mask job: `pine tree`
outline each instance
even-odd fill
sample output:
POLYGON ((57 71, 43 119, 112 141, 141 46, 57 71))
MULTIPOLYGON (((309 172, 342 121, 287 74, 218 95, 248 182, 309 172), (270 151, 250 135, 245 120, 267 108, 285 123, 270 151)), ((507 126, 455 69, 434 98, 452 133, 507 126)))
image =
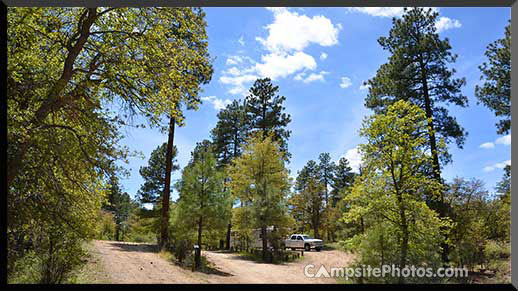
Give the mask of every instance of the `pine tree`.
POLYGON ((295 190, 290 200, 292 208, 292 212, 300 225, 304 230, 307 223, 313 230, 315 237, 320 238, 320 233, 319 231, 325 223, 323 223, 325 218, 325 207, 326 209, 324 183, 322 182, 321 169, 315 161, 311 160, 306 163, 306 164, 299 172, 296 179, 295 190))
POLYGON ((235 99, 231 104, 228 105, 217 114, 218 120, 215 128, 211 132, 212 141, 215 147, 214 150, 217 156, 219 165, 222 166, 228 165, 233 158, 239 156, 242 150, 242 146, 248 134, 249 123, 247 119, 244 103, 235 99))
POLYGON ((334 176, 334 169, 335 165, 331 160, 330 153, 321 153, 319 156, 319 162, 318 166, 320 181, 323 185, 324 189, 325 201, 326 206, 329 205, 329 188, 333 186, 332 184, 334 176))
MULTIPOLYGON (((242 150, 242 146, 248 134, 249 124, 244 104, 237 100, 235 100, 218 113, 218 121, 215 128, 211 131, 212 141, 214 145, 214 151, 218 159, 219 167, 224 168, 229 165, 232 159, 240 155, 242 150)), ((227 226, 226 245, 226 249, 230 249, 230 240, 232 225, 230 220, 227 226)), ((230 206, 234 206, 234 201, 232 201, 230 206)))
POLYGON ((245 107, 250 124, 251 133, 252 132, 260 131, 264 138, 266 137, 268 132, 272 132, 274 141, 278 142, 282 150, 285 154, 286 158, 289 158, 288 147, 287 142, 291 133, 286 127, 291 121, 290 115, 282 112, 286 109, 282 105, 286 98, 283 96, 276 95, 280 87, 274 86, 269 78, 265 78, 263 79, 257 79, 250 89, 250 95, 247 96, 245 101, 246 103, 245 107))
POLYGON ((108 199, 107 204, 103 205, 103 208, 113 213, 114 220, 115 224, 115 235, 113 239, 117 241, 122 240, 121 233, 129 217, 132 204, 131 198, 127 192, 122 192, 122 191, 119 185, 119 182, 116 176, 111 176, 109 183, 109 188, 108 199))
MULTIPOLYGON (((140 167, 139 172, 144 181, 137 193, 138 200, 142 203, 153 203, 155 208, 163 195, 166 174, 165 170, 166 156, 167 143, 163 143, 151 152, 150 157, 148 161, 148 165, 140 167)), ((174 147, 172 153, 171 168, 172 172, 179 170, 179 166, 176 159, 177 153, 176 147, 174 147)))
MULTIPOLYGON (((201 249, 203 232, 208 230, 209 225, 213 230, 216 228, 224 228, 230 216, 230 201, 228 191, 224 191, 224 176, 222 172, 217 169, 216 159, 211 151, 210 143, 206 141, 198 144, 192 154, 191 160, 182 172, 182 179, 176 184, 180 194, 178 202, 178 218, 188 225, 197 230, 197 244, 201 249)), ((195 265, 199 268, 201 260, 201 252, 196 252, 195 265)))
POLYGON ((482 86, 476 86, 475 93, 478 99, 486 106, 493 111, 497 117, 504 118, 497 123, 498 134, 508 134, 511 128, 511 26, 510 21, 505 30, 505 37, 489 44, 485 53, 489 63, 484 62, 479 68, 482 73, 481 80, 485 81, 482 86))
POLYGON ((246 203, 245 207, 250 207, 252 219, 249 223, 250 228, 260 228, 262 240, 262 256, 263 260, 267 261, 267 246, 268 240, 267 227, 272 226, 278 229, 283 228, 289 220, 287 210, 287 197, 290 186, 288 172, 284 165, 284 157, 279 145, 274 140, 272 132, 265 135, 261 133, 256 133, 245 144, 243 153, 234 160, 228 171, 230 179, 230 188, 233 195, 246 203))
POLYGON ((349 165, 349 161, 346 158, 342 157, 334 167, 334 171, 332 187, 331 196, 331 206, 335 207, 339 200, 342 199, 341 194, 343 190, 351 186, 354 180, 355 175, 352 169, 349 165))
MULTIPOLYGON (((378 41, 382 48, 390 52, 389 61, 378 69, 376 76, 367 82, 370 86, 365 105, 378 113, 386 112, 387 108, 399 100, 407 100, 419 106, 425 112, 428 122, 428 140, 432 157, 431 167, 423 167, 422 171, 427 172, 439 182, 443 182, 441 176, 441 163, 446 164, 452 159, 446 150, 439 153, 437 142, 443 139, 446 144, 454 139, 458 147, 462 148, 467 133, 441 103, 452 104, 463 107, 468 106, 468 98, 462 94, 461 87, 465 85, 465 78, 457 79, 453 77, 455 69, 448 67, 456 61, 457 56, 451 53, 451 47, 448 39, 441 40, 435 26, 439 14, 430 9, 416 8, 409 10, 405 9, 405 13, 401 19, 393 18, 393 24, 388 37, 380 37, 378 41)), ((443 217, 448 216, 448 207, 444 202, 444 196, 442 192, 437 199, 429 195, 429 204, 443 217)), ((448 262, 448 245, 443 243, 443 260, 448 262)))

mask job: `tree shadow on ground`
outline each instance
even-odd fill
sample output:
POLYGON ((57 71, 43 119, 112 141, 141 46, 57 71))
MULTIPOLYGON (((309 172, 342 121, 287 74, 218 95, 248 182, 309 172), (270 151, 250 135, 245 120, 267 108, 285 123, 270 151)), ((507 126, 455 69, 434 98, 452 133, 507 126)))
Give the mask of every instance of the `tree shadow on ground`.
MULTIPOLYGON (((211 275, 214 275, 227 277, 234 276, 233 274, 219 270, 216 266, 208 261, 207 260, 205 256, 202 256, 202 266, 197 270, 195 271, 211 275)), ((176 265, 186 270, 193 270, 193 258, 184 259, 182 263, 181 263, 175 259, 171 259, 172 262, 176 265)))
POLYGON ((112 242, 111 241, 110 246, 117 247, 123 250, 123 251, 132 252, 145 252, 156 253, 160 250, 159 249, 157 245, 149 244, 126 243, 118 242, 112 242))

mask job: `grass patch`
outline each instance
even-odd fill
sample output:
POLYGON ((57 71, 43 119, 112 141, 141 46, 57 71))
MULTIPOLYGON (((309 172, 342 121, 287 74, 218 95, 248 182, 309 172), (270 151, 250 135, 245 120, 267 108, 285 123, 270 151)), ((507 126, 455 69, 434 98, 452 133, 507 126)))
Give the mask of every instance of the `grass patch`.
POLYGON ((344 251, 344 249, 340 243, 338 242, 329 242, 331 243, 327 243, 323 246, 323 250, 337 250, 344 251))

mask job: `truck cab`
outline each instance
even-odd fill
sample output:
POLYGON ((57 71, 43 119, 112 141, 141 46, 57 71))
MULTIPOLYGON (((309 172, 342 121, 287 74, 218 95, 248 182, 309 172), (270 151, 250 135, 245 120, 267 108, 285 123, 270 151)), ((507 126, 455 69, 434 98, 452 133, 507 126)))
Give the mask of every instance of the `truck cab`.
POLYGON ((303 249, 307 251, 311 251, 309 250, 314 249, 319 252, 323 247, 323 241, 319 239, 314 239, 309 236, 310 235, 302 234, 293 234, 289 236, 289 238, 285 240, 285 249, 290 248, 293 250, 298 249, 303 249))

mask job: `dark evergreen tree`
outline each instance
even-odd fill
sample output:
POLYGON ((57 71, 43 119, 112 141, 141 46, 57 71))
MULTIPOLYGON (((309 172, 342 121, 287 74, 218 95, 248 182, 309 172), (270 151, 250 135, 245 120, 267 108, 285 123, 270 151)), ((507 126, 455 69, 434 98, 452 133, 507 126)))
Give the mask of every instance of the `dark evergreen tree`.
MULTIPOLYGON (((415 8, 409 10, 405 9, 403 17, 399 19, 394 18, 392 27, 388 37, 380 37, 378 41, 382 48, 391 53, 388 61, 379 68, 375 77, 367 82, 370 86, 365 105, 377 113, 383 113, 387 111, 388 106, 399 100, 409 101, 419 106, 425 113, 428 120, 428 138, 432 155, 431 176, 440 183, 444 182, 441 178, 441 162, 445 164, 452 160, 447 150, 438 151, 441 147, 437 144, 442 141, 449 143, 453 138, 458 147, 462 148, 467 133, 448 112, 442 104, 452 104, 464 107, 468 105, 468 98, 461 93, 461 87, 465 85, 465 79, 454 78, 455 70, 449 66, 456 61, 457 55, 452 54, 448 38, 442 40, 436 30, 435 25, 439 14, 429 9, 415 8)), ((448 208, 444 201, 444 193, 440 193, 438 200, 430 195, 428 204, 443 217, 448 215, 448 208)), ((448 261, 448 245, 443 243, 443 261, 448 261)))
MULTIPOLYGON (((244 104, 237 100, 235 100, 218 113, 218 121, 215 128, 211 132, 213 146, 213 150, 218 159, 218 166, 221 168, 229 165, 232 160, 240 155, 242 151, 242 146, 249 132, 249 124, 244 104)), ((230 249, 230 239, 232 224, 229 222, 227 226, 226 245, 225 244, 226 249, 230 249)), ((234 201, 231 202, 231 208, 234 204, 234 201)))
POLYGON ((218 120, 215 128, 211 132, 212 142, 214 145, 214 151, 218 159, 219 167, 228 165, 233 158, 239 156, 242 150, 242 145, 248 134, 249 123, 245 109, 244 102, 235 100, 230 104, 228 105, 217 114, 218 120))
POLYGON ((130 212, 132 205, 132 201, 128 193, 122 191, 119 185, 119 182, 116 176, 111 176, 109 183, 109 189, 108 200, 106 204, 102 208, 113 213, 115 225, 115 235, 114 240, 118 241, 122 240, 121 232, 129 218, 130 212))
POLYGON ((451 53, 451 47, 448 39, 441 40, 436 30, 435 24, 439 13, 419 8, 407 10, 401 19, 393 18, 393 25, 388 37, 381 37, 377 40, 384 50, 390 51, 391 55, 388 62, 379 68, 375 77, 367 82, 370 86, 365 105, 377 113, 386 111, 387 107, 399 100, 407 100, 421 107, 429 119, 429 140, 433 157, 433 177, 441 181, 440 158, 444 164, 450 161, 450 157, 445 151, 442 155, 438 152, 437 141, 442 138, 447 143, 454 139, 458 146, 462 147, 467 133, 448 112, 447 108, 441 105, 441 103, 457 105, 463 107, 467 106, 469 100, 461 92, 461 88, 465 83, 465 78, 457 79, 453 77, 455 70, 447 67, 456 61, 457 56, 451 53))
POLYGON ((265 138, 267 132, 272 131, 274 140, 280 143, 281 150, 285 153, 286 158, 289 158, 288 147, 287 142, 291 133, 286 127, 291 121, 290 115, 282 112, 286 109, 282 105, 286 98, 282 96, 277 95, 279 88, 278 86, 274 86, 269 78, 265 78, 261 79, 257 79, 249 90, 250 94, 246 98, 246 110, 250 123, 251 131, 262 131, 265 138))
POLYGON ((319 156, 319 161, 318 168, 320 181, 323 185, 324 189, 324 194, 326 206, 329 205, 329 187, 332 187, 334 175, 334 170, 335 166, 332 161, 329 153, 321 153, 319 156))
POLYGON ((333 178, 332 189, 330 193, 331 195, 331 206, 335 207, 341 198, 341 192, 352 185, 354 181, 355 173, 351 171, 353 169, 349 166, 349 162, 346 158, 342 157, 334 167, 334 173, 333 178))
MULTIPOLYGON (((140 167, 139 172, 144 181, 137 193, 138 200, 142 203, 150 203, 157 204, 163 194, 165 182, 166 172, 165 166, 166 162, 166 157, 167 143, 164 143, 152 151, 147 166, 140 167)), ((178 170, 179 166, 176 162, 177 149, 174 146, 171 159, 172 167, 172 171, 178 170)))
POLYGON ((502 118, 497 125, 498 134, 508 134, 511 128, 511 28, 509 23, 505 29, 505 37, 489 44, 485 53, 488 59, 488 63, 484 62, 479 68, 482 73, 481 80, 485 81, 482 86, 476 86, 475 92, 478 99, 486 106, 494 112, 496 116, 502 118))

